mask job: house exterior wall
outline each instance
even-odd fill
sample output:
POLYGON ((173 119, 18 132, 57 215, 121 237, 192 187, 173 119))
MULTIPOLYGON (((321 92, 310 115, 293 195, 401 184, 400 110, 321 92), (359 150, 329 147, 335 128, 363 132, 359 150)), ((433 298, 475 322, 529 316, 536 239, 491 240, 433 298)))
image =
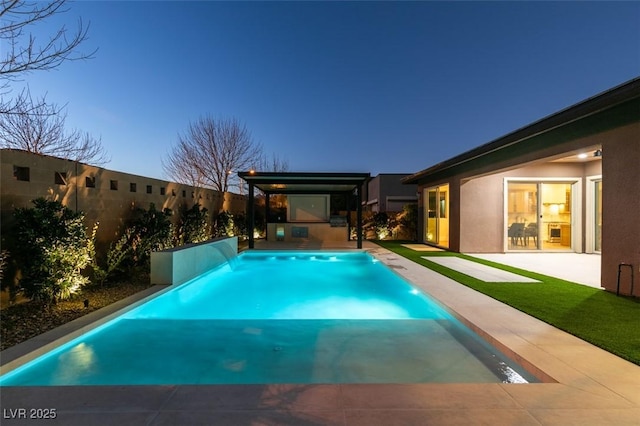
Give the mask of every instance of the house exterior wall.
MULTIPOLYGON (((578 252, 586 252, 585 240, 587 221, 587 180, 601 175, 603 183, 603 220, 601 266, 601 286, 607 290, 616 292, 618 284, 618 266, 622 263, 632 265, 635 277, 633 296, 640 295, 640 223, 636 212, 640 211, 640 124, 636 122, 600 133, 569 141, 554 149, 511 159, 502 164, 507 170, 483 169, 484 174, 462 173, 444 179, 422 182, 419 186, 420 194, 426 188, 448 183, 450 187, 450 222, 449 249, 460 252, 479 253, 504 252, 505 225, 504 220, 504 182, 506 178, 524 178, 533 180, 577 178, 580 190, 580 214, 576 221, 582 238, 573 249, 578 252), (584 163, 552 162, 564 154, 592 146, 601 143, 603 159, 584 163), (512 167, 519 162, 520 167, 512 167), (542 157, 552 153, 550 157, 542 157)), ((631 294, 631 270, 626 265, 621 268, 620 294, 631 294)), ((419 239, 424 242, 424 201, 422 196, 419 205, 419 239)))
MULTIPOLYGON (((451 191, 450 210, 459 209, 459 219, 451 215, 449 248, 454 251, 471 252, 503 252, 506 246, 505 201, 505 178, 520 178, 533 181, 558 180, 573 181, 570 243, 562 245, 576 252, 591 252, 596 250, 596 238, 600 237, 601 286, 609 291, 618 291, 618 275, 620 271, 620 294, 640 297, 640 283, 635 282, 631 291, 632 271, 636 282, 640 280, 640 169, 640 77, 630 81, 533 123, 527 126, 412 175, 403 181, 419 184, 421 195, 424 189, 448 183, 451 191), (595 197, 596 181, 601 181, 602 189, 601 224, 595 223, 595 197), (583 162, 566 162, 568 157, 587 152, 593 153, 599 149, 599 159, 583 162)), ((420 223, 419 238, 424 242, 424 194, 419 203, 420 223)))
POLYGON ((367 184, 366 197, 366 203, 370 211, 379 212, 392 212, 401 211, 404 205, 410 203, 417 203, 417 198, 416 194, 417 188, 417 184, 405 185, 400 180, 409 174, 380 174, 370 179, 367 184))
MULTIPOLYGON (((220 209, 237 213, 244 212, 246 208, 246 198, 241 195, 229 193, 222 194, 213 190, 197 188, 172 182, 119 172, 54 157, 39 155, 17 150, 1 149, 0 154, 0 221, 3 230, 10 226, 14 208, 31 207, 33 199, 41 197, 51 200, 56 200, 72 210, 84 212, 87 224, 90 228, 99 221, 97 237, 98 243, 110 243, 118 236, 132 209, 138 207, 147 209, 153 203, 158 210, 168 208, 175 212, 182 206, 190 208, 197 202, 215 215, 220 209), (29 181, 18 180, 14 175, 14 167, 29 168, 29 181), (66 174, 66 184, 55 184, 55 174, 66 174), (88 187, 92 180, 95 182, 95 187, 88 187), (131 192, 131 184, 135 184, 135 192, 131 192), (117 185, 117 189, 112 189, 112 181, 117 185), (146 193, 149 186, 152 193, 146 193), (166 192, 161 194, 161 187, 166 192)), ((179 217, 174 214, 174 221, 179 217)))
MULTIPOLYGON (((622 129, 603 141, 602 173, 603 177, 603 225, 602 248, 602 286, 610 291, 617 291, 618 264, 625 263, 633 266, 635 278, 634 295, 640 296, 640 122, 622 129)), ((629 294, 631 283, 631 270, 627 267, 621 267, 620 294, 629 294)))
POLYGON ((503 224, 504 208, 503 175, 490 175, 465 181, 460 185, 460 206, 461 214, 459 227, 455 223, 453 226, 460 229, 460 251, 465 253, 502 251, 503 243, 503 224))
POLYGON ((371 178, 367 183, 365 187, 366 187, 365 195, 366 205, 366 209, 370 211, 377 212, 381 211, 380 200, 380 175, 371 178))
MULTIPOLYGON (((581 188, 580 215, 575 222, 581 224, 580 234, 584 236, 586 217, 585 201, 586 196, 584 188, 587 177, 601 174, 601 161, 591 161, 587 163, 560 163, 548 162, 530 165, 520 168, 467 180, 461 186, 461 208, 462 214, 460 222, 460 251, 471 253, 481 253, 504 252, 504 235, 506 225, 504 221, 504 181, 508 178, 519 178, 535 180, 554 179, 577 179, 581 188)), ((584 245, 574 248, 580 252, 584 252, 584 245)))

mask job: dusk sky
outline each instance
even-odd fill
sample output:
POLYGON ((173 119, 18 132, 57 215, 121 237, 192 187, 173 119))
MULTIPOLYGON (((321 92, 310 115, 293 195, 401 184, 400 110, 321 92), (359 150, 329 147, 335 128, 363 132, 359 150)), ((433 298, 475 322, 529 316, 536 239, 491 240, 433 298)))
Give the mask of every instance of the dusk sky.
POLYGON ((72 30, 78 17, 90 23, 89 38, 82 50, 99 49, 92 60, 65 63, 55 71, 32 73, 12 87, 15 94, 27 83, 33 96, 47 95, 47 101, 67 106, 67 125, 100 137, 111 158, 106 168, 150 177, 165 178, 160 162, 191 122, 202 116, 237 118, 250 129, 254 141, 289 163, 289 171, 413 173, 501 136, 640 75, 640 2, 247 2, 85 1, 70 3, 70 11, 32 29, 39 39, 64 22, 72 30))

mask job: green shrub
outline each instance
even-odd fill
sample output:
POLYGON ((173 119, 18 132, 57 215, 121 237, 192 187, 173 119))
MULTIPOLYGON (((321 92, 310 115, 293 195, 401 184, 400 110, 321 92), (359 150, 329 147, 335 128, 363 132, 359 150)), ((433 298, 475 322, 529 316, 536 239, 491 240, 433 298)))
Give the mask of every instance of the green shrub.
POLYGON ((149 209, 136 208, 120 238, 111 245, 107 255, 105 268, 94 267, 94 272, 97 279, 101 283, 122 273, 127 273, 137 267, 148 267, 150 262, 150 252, 173 247, 172 226, 170 219, 171 209, 165 209, 161 211, 156 210, 155 205, 151 203, 149 209))
POLYGON ((215 237, 229 237, 235 235, 235 230, 233 214, 227 211, 223 211, 218 214, 216 219, 215 226, 215 237))
POLYGON ((409 240, 413 241, 417 241, 417 233, 418 211, 417 204, 407 204, 403 206, 403 211, 396 216, 396 225, 394 228, 394 234, 396 238, 409 240))
POLYGON ((84 222, 84 213, 74 212, 56 201, 48 201, 41 197, 33 201, 34 208, 19 208, 14 211, 15 224, 14 228, 16 245, 13 250, 21 273, 19 284, 20 289, 25 296, 33 300, 39 300, 49 303, 68 298, 88 282, 88 278, 81 273, 91 263, 93 252, 93 235, 88 238, 84 222))
POLYGON ((202 207, 198 204, 194 204, 192 208, 188 209, 184 206, 180 210, 180 218, 178 227, 177 227, 175 239, 177 245, 181 245, 189 243, 196 243, 206 241, 211 238, 208 209, 202 207))
POLYGON ((364 224, 365 235, 369 236, 370 233, 373 233, 375 239, 383 240, 390 237, 392 233, 392 230, 390 226, 389 215, 385 212, 377 212, 364 224))
POLYGON ((132 251, 132 259, 136 265, 141 265, 148 264, 151 251, 157 251, 172 247, 172 225, 170 219, 172 213, 170 209, 165 209, 161 211, 155 209, 153 202, 147 210, 138 207, 134 212, 132 220, 129 226, 130 230, 128 243, 132 251))
POLYGON ((248 234, 247 219, 244 214, 239 213, 233 216, 234 231, 234 235, 240 237, 238 238, 244 240, 248 239, 248 234))
POLYGON ((8 250, 1 250, 0 253, 0 287, 2 286, 2 282, 4 278, 4 276, 5 270, 8 265, 8 262, 9 254, 8 250))

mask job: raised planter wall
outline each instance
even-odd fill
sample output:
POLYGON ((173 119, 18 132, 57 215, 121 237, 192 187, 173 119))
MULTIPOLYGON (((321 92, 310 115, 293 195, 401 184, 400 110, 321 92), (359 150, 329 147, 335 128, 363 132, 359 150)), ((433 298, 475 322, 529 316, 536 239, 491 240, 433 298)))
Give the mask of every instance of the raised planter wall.
POLYGON ((207 271, 225 263, 233 256, 237 256, 238 250, 238 237, 233 237, 179 247, 151 253, 151 269, 150 276, 152 284, 179 285, 202 274, 207 271))

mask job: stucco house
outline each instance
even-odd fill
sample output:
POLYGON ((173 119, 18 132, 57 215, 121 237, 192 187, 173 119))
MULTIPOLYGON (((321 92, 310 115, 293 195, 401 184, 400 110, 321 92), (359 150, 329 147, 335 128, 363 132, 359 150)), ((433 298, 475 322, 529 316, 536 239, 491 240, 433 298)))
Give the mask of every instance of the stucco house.
MULTIPOLYGON (((402 183, 418 185, 419 226, 418 237, 422 242, 464 253, 555 252, 587 253, 601 256, 601 286, 607 290, 616 291, 620 270, 620 294, 631 294, 632 270, 637 281, 640 275, 640 78, 636 78, 483 145, 404 178, 402 183)), ((640 283, 635 283, 633 295, 640 296, 640 283)))

